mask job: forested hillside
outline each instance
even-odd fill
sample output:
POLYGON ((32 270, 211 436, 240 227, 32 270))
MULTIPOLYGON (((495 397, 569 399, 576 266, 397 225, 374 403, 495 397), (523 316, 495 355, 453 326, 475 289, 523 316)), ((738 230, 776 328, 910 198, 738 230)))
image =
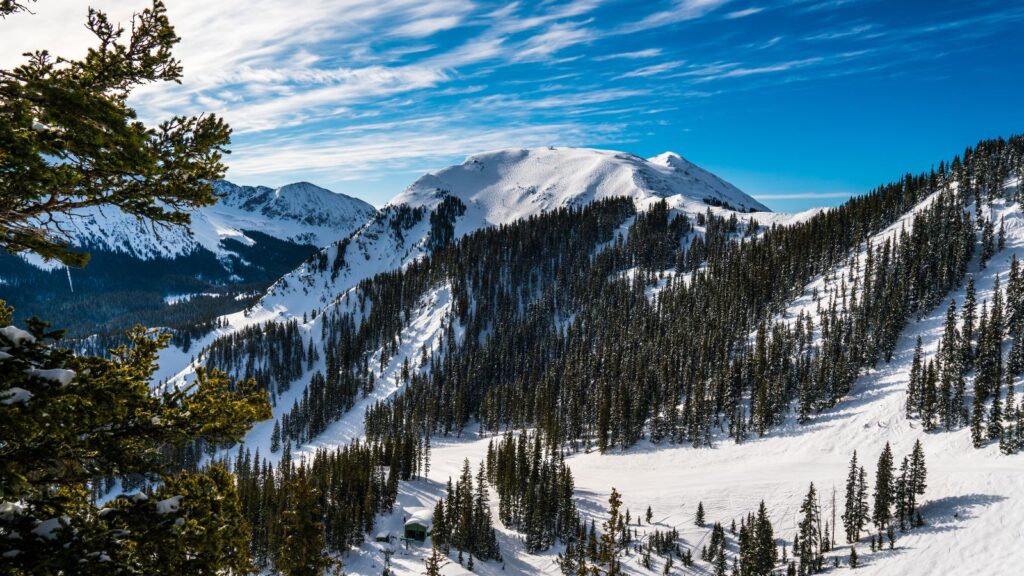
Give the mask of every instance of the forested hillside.
MULTIPOLYGON (((760 437, 800 443, 801 428, 815 429, 887 372, 908 377, 900 412, 921 422, 923 432, 969 431, 976 446, 1013 454, 1020 444, 1021 411, 1016 400, 1021 279, 1015 255, 1002 252, 1016 237, 1023 141, 986 141, 924 174, 909 175, 840 206, 789 225, 760 226, 757 215, 685 214, 657 200, 638 211, 633 201, 612 199, 552 211, 456 238, 442 232, 443 223, 465 210, 452 195, 427 215, 411 209, 408 221, 430 220, 434 239, 428 256, 368 279, 302 323, 256 325, 211 343, 198 359, 239 376, 253 376, 276 397, 275 421, 258 425, 248 440, 261 450, 241 449, 236 458, 267 458, 264 483, 277 476, 269 462, 287 468, 295 456, 358 440, 414 446, 412 475, 428 476, 431 467, 457 472, 471 447, 444 438, 484 438, 532 428, 557 463, 583 453, 588 470, 595 455, 639 452, 655 459, 666 449, 666 462, 674 462, 682 446, 701 451, 730 443, 758 451, 760 437), (935 362, 919 353, 906 362, 905 327, 939 313, 950 318, 935 362), (993 267, 1006 276, 990 289, 991 302, 977 307, 973 275, 993 267), (958 289, 968 293, 963 309, 942 305, 958 289), (457 458, 439 462, 438 445, 457 458)), ((558 526, 564 506, 550 506, 535 520, 521 518, 502 499, 495 517, 505 534, 522 534, 527 554, 580 542, 591 528, 540 531, 538 526, 558 526)), ((676 525, 674 536, 657 533, 658 548, 680 567, 727 561, 727 547, 698 556, 676 525)), ((805 574, 850 549, 818 541, 793 564, 805 574)), ((491 543, 462 541, 455 549, 485 560, 491 543)), ((579 562, 610 562, 598 547, 579 556, 579 562)), ((399 488, 399 504, 435 505, 399 488)), ((355 535, 326 547, 340 553, 364 538, 355 535)), ((492 483, 505 499, 503 477, 482 475, 476 483, 492 483)), ((837 522, 815 515, 814 525, 836 534, 837 522)), ((916 512, 902 512, 903 531, 917 525, 916 512)), ((764 501, 776 522, 786 502, 764 501)), ((845 437, 821 438, 844 447, 845 437)), ((886 532, 888 515, 874 520, 886 532)), ((589 486, 608 472, 588 475, 589 486)), ((328 535, 337 521, 324 517, 328 535)), ((564 493, 563 480, 547 489, 564 493)))

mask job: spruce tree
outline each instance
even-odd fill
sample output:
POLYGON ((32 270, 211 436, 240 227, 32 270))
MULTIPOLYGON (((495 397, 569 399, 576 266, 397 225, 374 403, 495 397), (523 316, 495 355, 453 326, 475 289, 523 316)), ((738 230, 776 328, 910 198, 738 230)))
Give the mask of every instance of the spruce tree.
POLYGON ((922 395, 922 385, 924 365, 923 364, 923 345, 921 336, 918 336, 915 346, 909 378, 908 389, 906 404, 906 413, 908 418, 919 412, 922 395))
POLYGON ((973 276, 969 275, 967 281, 964 303, 962 310, 962 323, 961 328, 962 334, 961 345, 963 366, 965 370, 973 367, 974 359, 973 339, 974 335, 976 303, 975 285, 973 276))
POLYGON ((290 499, 281 517, 281 547, 275 559, 275 568, 286 576, 321 576, 330 564, 329 558, 324 554, 324 529, 322 521, 318 490, 314 486, 305 467, 301 464, 289 478, 287 492, 290 499))
POLYGON ((856 451, 854 451, 851 458, 845 490, 845 504, 842 519, 845 530, 847 543, 851 543, 859 540, 859 535, 862 528, 861 504, 858 492, 858 486, 859 470, 856 451))
POLYGON ((916 440, 910 457, 908 479, 908 494, 910 505, 909 510, 910 514, 916 515, 918 511, 917 502, 917 496, 923 495, 927 486, 927 473, 923 448, 919 440, 916 440))
POLYGON ((883 528, 887 525, 892 515, 892 508, 894 497, 894 482, 893 457, 890 445, 887 442, 879 458, 876 471, 874 505, 872 519, 877 528, 883 528))
POLYGON ((424 574, 427 576, 441 576, 441 569, 449 563, 442 554, 441 554, 436 545, 434 545, 429 556, 425 560, 425 570, 424 574))
POLYGON ((702 501, 698 503, 697 510, 695 516, 695 525, 699 527, 705 526, 705 513, 702 501))
MULTIPOLYGON (((87 488, 115 475, 164 478, 164 487, 175 485, 192 487, 179 504, 194 514, 189 521, 224 527, 233 514, 235 493, 219 472, 210 471, 169 479, 173 470, 163 450, 186 450, 200 440, 216 445, 237 441, 253 422, 270 416, 265 392, 257 391, 252 380, 233 384, 219 371, 198 370, 194 382, 161 395, 150 394, 149 382, 159 351, 170 338, 138 327, 127 335, 131 343, 114 348, 110 359, 75 355, 59 345, 60 334, 31 319, 26 330, 9 325, 12 310, 0 302, 0 345, 5 357, 0 363, 0 438, 19 440, 5 445, 0 463, 0 501, 21 503, 17 513, 0 515, 0 533, 30 533, 38 522, 65 517, 74 528, 53 539, 36 539, 19 546, 20 554, 0 556, 0 571, 35 570, 87 574, 90 568, 78 560, 104 555, 112 559, 106 568, 140 573, 159 571, 156 555, 137 556, 136 550, 164 546, 188 556, 200 552, 185 545, 196 544, 206 552, 184 565, 199 572, 248 566, 248 559, 232 553, 226 539, 234 540, 242 526, 226 526, 221 535, 208 539, 179 538, 179 529, 153 509, 126 498, 115 499, 107 508, 126 510, 123 519, 117 512, 101 515, 87 488), (120 534, 124 521, 150 527, 120 534), (225 499, 220 506, 200 503, 213 497, 225 499)), ((159 556, 162 566, 186 561, 159 556)))
POLYGON ((798 526, 798 542, 794 542, 794 554, 799 561, 800 574, 812 574, 820 571, 821 561, 819 536, 820 524, 820 518, 817 500, 817 494, 812 482, 800 508, 800 520, 798 526))

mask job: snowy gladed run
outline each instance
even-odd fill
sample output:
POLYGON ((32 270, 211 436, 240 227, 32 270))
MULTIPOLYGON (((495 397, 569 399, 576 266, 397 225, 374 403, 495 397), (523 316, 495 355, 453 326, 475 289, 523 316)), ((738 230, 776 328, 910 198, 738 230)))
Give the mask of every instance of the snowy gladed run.
MULTIPOLYGON (((746 210, 759 208, 735 189, 675 156, 650 161, 599 151, 513 151, 471 157, 465 164, 422 177, 355 235, 330 247, 278 282, 254 309, 234 317, 197 360, 258 378, 277 400, 273 418, 251 430, 244 446, 220 452, 256 470, 263 458, 279 471, 304 458, 335 471, 315 476, 325 495, 342 466, 324 460, 335 448, 340 463, 358 448, 342 448, 359 439, 371 505, 361 530, 400 532, 407 515, 434 507, 445 497, 447 479, 465 477, 466 461, 494 465, 488 447, 495 434, 533 428, 574 479, 576 511, 600 533, 623 529, 606 505, 615 486, 635 522, 649 506, 653 516, 636 528, 639 541, 660 543, 667 533, 694 561, 692 568, 676 555, 674 573, 714 573, 720 569, 698 553, 707 545, 735 554, 735 539, 719 530, 764 508, 780 550, 784 542, 791 556, 810 483, 817 487, 816 510, 834 535, 842 515, 844 477, 854 449, 865 465, 872 486, 876 459, 888 444, 899 461, 920 439, 930 479, 916 503, 926 525, 898 535, 893 549, 857 544, 859 570, 871 574, 1012 574, 1024 466, 1014 452, 1017 416, 1004 399, 1012 389, 1019 399, 1015 368, 992 368, 1013 351, 1022 307, 1018 277, 1012 290, 1006 285, 1013 260, 1024 257, 1019 175, 1024 158, 1021 139, 987 142, 929 173, 905 178, 832 210, 790 217, 746 210), (1007 322, 958 325, 978 336, 969 354, 983 359, 977 369, 964 365, 961 404, 982 415, 972 437, 971 427, 958 420, 940 428, 926 401, 951 407, 955 390, 920 374, 924 363, 936 354, 950 297, 962 311, 968 290, 985 311, 997 300, 1007 322), (284 330, 269 330, 260 323, 291 319, 284 330), (391 471, 375 477, 366 462, 377 462, 391 471), (705 526, 693 524, 700 502, 705 526)), ((481 473, 475 484, 463 482, 462 494, 478 491, 484 477, 501 561, 486 542, 465 543, 465 553, 478 550, 474 573, 560 573, 556 559, 573 530, 557 529, 558 539, 512 509, 502 498, 536 498, 481 473)), ((344 536, 326 544, 345 559, 348 571, 375 575, 384 567, 379 543, 365 543, 362 531, 324 518, 327 533, 344 536)), ((397 573, 421 573, 428 546, 399 547, 389 560, 397 573)), ((647 574, 646 554, 616 553, 623 571, 647 574)), ((256 482, 287 494, 288 474, 265 468, 256 482)), ((824 564, 850 564, 850 548, 840 538, 824 564)), ((254 551, 274 565, 274 536, 254 551)), ((464 573, 446 539, 451 561, 444 574, 464 573)), ((457 509, 479 520, 479 504, 457 509)))

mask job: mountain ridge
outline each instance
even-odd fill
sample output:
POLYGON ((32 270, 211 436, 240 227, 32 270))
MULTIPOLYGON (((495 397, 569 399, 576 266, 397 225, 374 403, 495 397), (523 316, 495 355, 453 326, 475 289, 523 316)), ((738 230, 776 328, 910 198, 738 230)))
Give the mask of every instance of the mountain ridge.
POLYGON ((426 214, 436 210, 447 199, 457 199, 462 205, 457 214, 450 214, 450 240, 485 227, 501 225, 563 207, 579 207, 604 198, 630 197, 638 208, 647 208, 662 200, 676 213, 694 216, 708 212, 756 219, 763 224, 790 220, 790 215, 776 213, 729 183, 672 152, 663 154, 651 161, 630 153, 586 148, 544 147, 499 150, 470 155, 461 163, 424 174, 389 201, 375 217, 349 237, 323 249, 320 254, 274 284, 249 313, 249 317, 300 316, 325 306, 364 279, 380 272, 399 268, 429 253, 439 233, 426 214))

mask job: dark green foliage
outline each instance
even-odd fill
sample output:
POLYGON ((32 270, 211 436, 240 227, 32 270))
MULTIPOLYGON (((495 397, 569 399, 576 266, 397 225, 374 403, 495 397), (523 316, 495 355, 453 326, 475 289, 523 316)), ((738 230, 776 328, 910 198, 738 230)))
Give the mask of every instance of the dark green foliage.
POLYGON ((557 541, 567 543, 576 537, 579 521, 574 501, 574 484, 571 471, 564 461, 561 450, 549 443, 545 450, 540 435, 519 434, 518 438, 508 433, 496 444, 492 441, 488 448, 487 476, 499 495, 499 517, 503 525, 525 534, 527 552, 534 553, 548 549, 557 541))
POLYGON ((892 510, 895 498, 894 492, 896 488, 894 472, 894 465, 892 452, 888 442, 878 460, 875 479, 875 488, 872 520, 878 529, 884 529, 892 517, 892 510))
MULTIPOLYGON (((109 573, 113 566, 143 573, 178 567, 185 572, 210 575, 228 569, 246 572, 249 560, 236 552, 248 538, 229 475, 216 468, 201 474, 168 475, 174 469, 166 455, 201 440, 215 445, 237 441, 253 422, 270 416, 266 398, 251 381, 232 383, 220 372, 200 370, 192 384, 160 394, 151 394, 147 383, 155 367, 156 354, 168 339, 138 328, 128 334, 131 344, 112 350, 111 359, 75 355, 57 346, 59 332, 47 332, 43 324, 31 321, 28 333, 7 325, 0 333, 0 399, 0 437, 5 438, 0 466, 0 501, 20 502, 20 511, 0 517, 0 534, 30 534, 36 522, 64 517, 74 530, 61 532, 57 538, 22 540, 14 548, 5 537, 0 568, 17 571, 30 567, 57 573, 109 573), (161 511, 141 499, 115 499, 108 512, 98 513, 89 494, 105 477, 133 475, 164 481, 154 496, 161 499, 179 495, 180 515, 160 517, 161 511), (94 558, 97 567, 78 564, 81 558, 94 558), (114 564, 99 561, 105 554, 114 564)), ((0 303, 0 326, 10 320, 11 312, 0 303)))
POLYGON ((820 532, 821 528, 821 521, 819 505, 817 499, 817 493, 813 484, 811 482, 808 493, 800 507, 800 520, 798 524, 798 534, 793 546, 794 556, 799 560, 799 571, 801 576, 816 573, 821 570, 823 558, 821 552, 820 532))
POLYGON ((443 545, 447 552, 452 546, 459 550, 460 558, 464 551, 482 560, 500 560, 501 556, 491 515, 488 495, 488 482, 483 463, 477 475, 475 486, 468 459, 466 460, 459 478, 453 486, 449 480, 448 495, 436 505, 432 539, 439 545, 443 545), (441 512, 440 518, 436 515, 441 512))
MULTIPOLYGON (((220 162, 231 131, 217 116, 175 117, 155 127, 146 127, 127 104, 128 95, 137 87, 155 82, 178 81, 183 73, 180 63, 171 56, 171 48, 179 41, 166 16, 164 4, 156 0, 151 7, 135 15, 130 32, 110 21, 104 13, 89 8, 87 26, 98 40, 81 61, 52 57, 46 50, 30 53, 26 63, 14 69, 0 71, 0 192, 0 206, 5 207, 0 222, 0 245, 9 252, 31 252, 81 267, 89 255, 71 250, 62 231, 50 219, 89 206, 112 206, 156 225, 188 224, 188 209, 212 204, 216 201, 211 182, 221 178, 226 167, 220 162)), ((3 14, 14 10, 17 3, 4 2, 3 14)))
POLYGON ((851 460, 846 483, 844 512, 842 516, 847 542, 851 543, 859 540, 861 532, 867 519, 867 510, 865 478, 864 468, 858 466, 856 452, 854 452, 851 460))
POLYGON ((428 248, 432 252, 448 245, 454 240, 454 224, 456 219, 465 213, 466 207, 459 198, 452 196, 446 196, 431 213, 429 218, 430 224, 430 232, 428 238, 428 248))
POLYGON ((249 553, 261 570, 271 566, 280 571, 294 570, 303 574, 310 567, 324 566, 317 560, 325 549, 332 554, 341 554, 363 542, 366 533, 372 531, 376 514, 392 511, 397 493, 399 479, 411 477, 420 457, 417 439, 390 439, 376 443, 355 443, 333 451, 319 450, 304 465, 296 466, 290 458, 290 443, 285 443, 280 464, 276 469, 260 456, 240 447, 234 465, 243 512, 253 530, 249 553), (317 532, 322 532, 322 545, 306 544, 317 532))
POLYGON ((778 559, 778 552, 775 545, 773 528, 769 520, 765 503, 762 501, 756 514, 749 514, 742 523, 739 533, 739 565, 741 574, 748 576, 771 576, 778 559))
POLYGON ((320 507, 321 498, 308 475, 304 466, 300 465, 293 474, 288 476, 283 494, 285 498, 281 515, 280 534, 281 543, 274 560, 275 568, 286 576, 320 576, 331 563, 324 553, 324 529, 320 507))

